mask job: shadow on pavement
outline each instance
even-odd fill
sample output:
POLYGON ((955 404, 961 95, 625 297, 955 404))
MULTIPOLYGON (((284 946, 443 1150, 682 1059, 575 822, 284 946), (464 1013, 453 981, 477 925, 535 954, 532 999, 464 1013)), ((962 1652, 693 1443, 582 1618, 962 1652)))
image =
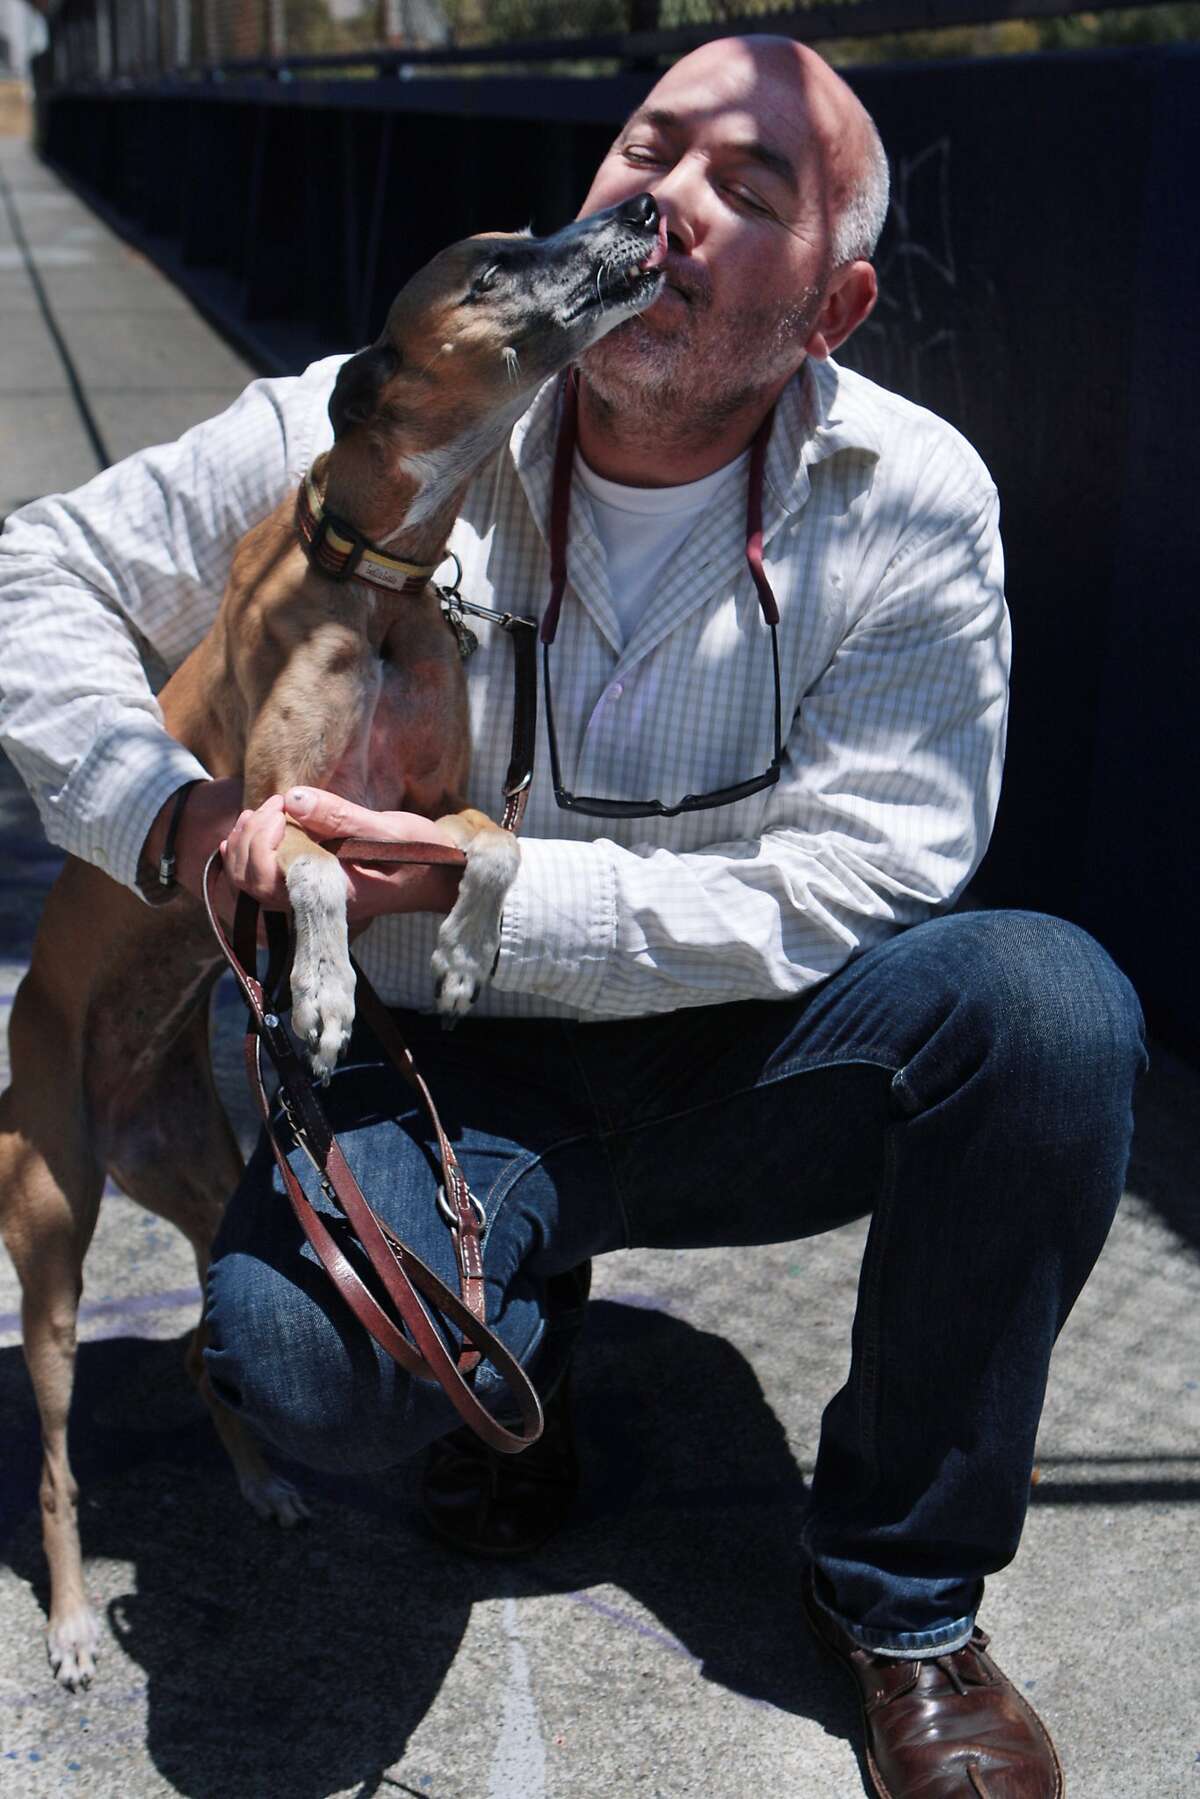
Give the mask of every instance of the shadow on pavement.
MULTIPOLYGON (((443 1685, 476 1601, 557 1593, 589 1611, 581 1626, 611 1659, 686 1656, 711 1680, 754 1701, 810 1717, 838 1739, 856 1735, 856 1709, 839 1673, 820 1661, 798 1614, 797 1520, 807 1489, 748 1362, 725 1341, 659 1311, 595 1300, 577 1381, 586 1491, 573 1525, 534 1561, 496 1566, 456 1557, 425 1538, 416 1511, 414 1468, 368 1485, 300 1474, 317 1512, 311 1527, 288 1535, 259 1523, 243 1505, 182 1369, 182 1343, 115 1339, 81 1348, 73 1440, 86 1554, 132 1564, 131 1591, 109 1603, 107 1625, 148 1679, 147 1749, 162 1777, 192 1799, 226 1799, 230 1792, 312 1799, 361 1783, 362 1795, 401 1788, 385 1776, 443 1685)), ((0 1406, 19 1424, 8 1486, 7 1560, 47 1603, 36 1514, 37 1429, 19 1350, 0 1352, 0 1406)), ((110 1648, 88 1705, 103 1708, 105 1683, 123 1684, 110 1648)), ((40 1643, 30 1642, 31 1678, 45 1671, 40 1643)), ((502 1672, 494 1690, 476 1694, 478 1706, 499 1705, 502 1672)))
POLYGON ((1151 1044, 1149 1069, 1139 1087, 1135 1104, 1135 1136, 1126 1189, 1152 1206, 1162 1219, 1192 1250, 1200 1254, 1200 1071, 1169 1052, 1151 1044))

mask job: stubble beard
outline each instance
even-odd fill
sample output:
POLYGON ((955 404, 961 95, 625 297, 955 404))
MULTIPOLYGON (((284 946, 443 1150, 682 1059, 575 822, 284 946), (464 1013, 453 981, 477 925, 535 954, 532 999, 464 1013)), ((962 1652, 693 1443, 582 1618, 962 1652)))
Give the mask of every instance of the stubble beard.
POLYGON ((679 328, 668 334, 645 323, 639 315, 627 320, 586 352, 580 364, 592 396, 602 414, 625 435, 641 426, 680 441, 693 441, 713 435, 797 369, 803 360, 803 348, 823 304, 823 293, 816 287, 807 289, 787 309, 766 305, 742 313, 737 319, 716 317, 707 298, 695 297, 679 328))

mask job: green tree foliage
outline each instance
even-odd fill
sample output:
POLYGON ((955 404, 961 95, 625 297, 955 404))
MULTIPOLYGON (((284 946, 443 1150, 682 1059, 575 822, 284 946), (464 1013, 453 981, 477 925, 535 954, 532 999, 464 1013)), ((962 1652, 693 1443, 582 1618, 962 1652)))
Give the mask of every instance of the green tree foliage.
POLYGON ((821 42, 821 53, 838 66, 955 57, 972 57, 1200 40, 1200 4, 1192 2, 1078 12, 1057 18, 954 27, 821 42))

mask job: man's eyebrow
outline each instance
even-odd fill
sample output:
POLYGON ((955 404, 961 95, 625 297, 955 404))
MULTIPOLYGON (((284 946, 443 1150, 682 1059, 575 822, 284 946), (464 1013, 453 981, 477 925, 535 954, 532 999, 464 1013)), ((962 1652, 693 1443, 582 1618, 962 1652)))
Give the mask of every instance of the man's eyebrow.
POLYGON ((678 128, 680 121, 678 115, 666 109, 656 108, 639 108, 628 119, 622 133, 622 137, 639 124, 647 124, 666 130, 678 128))
MULTIPOLYGON (((797 174, 791 160, 784 154, 759 139, 732 140, 726 147, 735 153, 754 161, 785 182, 792 193, 798 192, 797 174)), ((679 130, 681 123, 680 116, 668 109, 656 108, 643 108, 635 112, 628 121, 622 136, 627 136, 630 131, 640 125, 648 125, 667 132, 679 130)))

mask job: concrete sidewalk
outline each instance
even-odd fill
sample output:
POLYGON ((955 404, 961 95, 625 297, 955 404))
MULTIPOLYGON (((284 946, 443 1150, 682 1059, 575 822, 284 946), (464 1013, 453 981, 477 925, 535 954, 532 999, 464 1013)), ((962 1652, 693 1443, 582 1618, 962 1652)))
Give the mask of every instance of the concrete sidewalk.
MULTIPOLYGON (((50 1682, 42 1641, 46 1588, 37 1521, 38 1428, 19 1346, 19 1294, 7 1259, 0 1260, 0 1788, 20 1799, 66 1794, 209 1799, 321 1799, 394 1793, 425 1799, 746 1799, 859 1799, 857 1708, 842 1675, 822 1662, 798 1620, 795 1521, 812 1470, 822 1406, 844 1378, 863 1226, 792 1246, 719 1254, 624 1254, 599 1266, 578 1392, 587 1486, 574 1527, 533 1561, 511 1569, 461 1562, 422 1535, 409 1472, 376 1484, 303 1475, 314 1523, 289 1537, 248 1513, 184 1376, 181 1351, 199 1303, 188 1250, 168 1227, 115 1195, 106 1199, 87 1270, 73 1435, 90 1590, 105 1627, 97 1684, 71 1697, 50 1682)), ((1064 1334, 1054 1363, 1029 1522, 1017 1562, 990 1583, 983 1618, 1001 1662, 1041 1711, 1063 1754, 1072 1799, 1191 1799, 1200 1794, 1200 1602, 1196 1577, 1200 1483, 1200 1078, 1161 1053, 1142 1092, 1131 1186, 1104 1255, 1064 1334)), ((98 461, 170 434, 229 402, 250 373, 157 273, 117 240, 17 142, 0 140, 0 508, 90 477, 98 461)), ((9 1005, 56 862, 12 773, 0 775, 0 1017, 9 1005)), ((222 994, 214 1020, 227 1103, 250 1131, 236 1060, 237 1011, 222 994)))

